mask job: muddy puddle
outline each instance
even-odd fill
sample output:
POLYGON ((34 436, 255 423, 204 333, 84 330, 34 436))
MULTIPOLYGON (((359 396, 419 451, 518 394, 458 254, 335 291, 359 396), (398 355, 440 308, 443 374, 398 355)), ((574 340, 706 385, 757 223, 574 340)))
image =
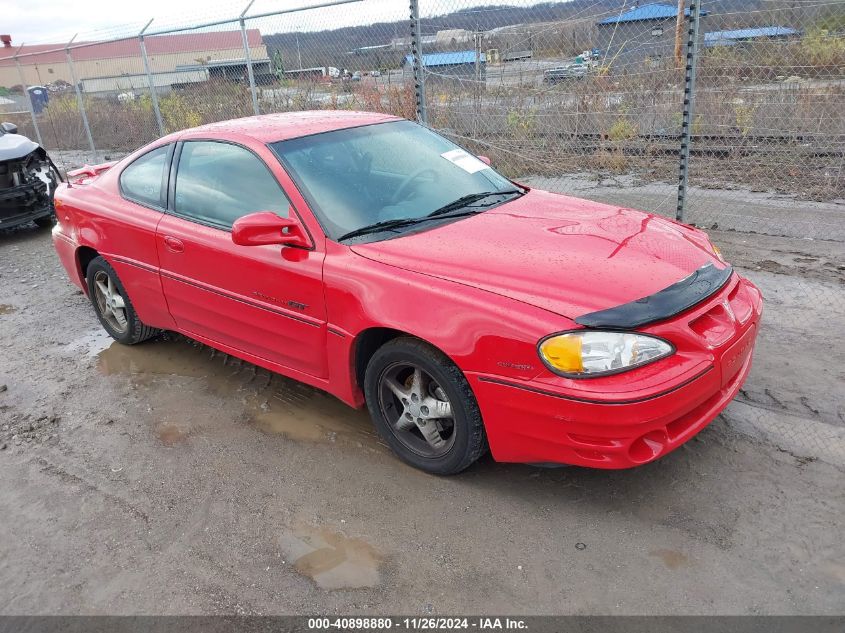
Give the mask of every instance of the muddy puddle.
POLYGON ((352 409, 317 391, 314 398, 298 403, 289 401, 289 389, 281 389, 275 391, 271 399, 263 401, 257 408, 253 406, 249 421, 262 431, 269 434, 279 434, 294 440, 317 441, 334 441, 340 436, 350 436, 359 435, 368 440, 375 442, 376 435, 366 411, 352 409))
POLYGON ((341 438, 372 446, 376 445, 376 435, 366 411, 352 409, 326 393, 255 366, 183 337, 170 335, 135 346, 126 346, 113 342, 95 354, 97 370, 105 376, 126 376, 134 388, 150 391, 149 400, 157 410, 166 411, 166 419, 160 420, 156 432, 164 445, 174 446, 199 430, 191 421, 201 410, 197 403, 205 393, 228 400, 235 399, 243 408, 241 419, 266 434, 280 435, 293 440, 315 442, 333 442, 341 438))
POLYGON ((69 357, 79 357, 91 359, 95 358, 104 350, 115 342, 102 328, 96 328, 72 340, 63 346, 62 355, 69 357))
POLYGON ((96 354, 97 368, 101 374, 108 376, 121 375, 128 376, 134 385, 147 385, 157 381, 165 382, 167 378, 203 378, 211 390, 234 394, 239 386, 237 381, 229 380, 235 375, 221 362, 215 364, 212 350, 180 340, 164 339, 160 341, 152 341, 134 346, 127 346, 114 342, 96 354))
POLYGON ((845 564, 832 561, 826 561, 821 565, 822 572, 845 587, 845 564))
POLYGON ((320 588, 327 590, 367 588, 377 586, 381 579, 379 570, 383 557, 374 547, 362 539, 349 537, 330 528, 301 525, 279 536, 279 545, 288 560, 297 572, 310 579, 320 588))
POLYGON ((0 316, 11 314, 17 310, 14 306, 7 304, 0 304, 0 316))
POLYGON ((170 423, 161 423, 155 426, 154 431, 159 439, 165 446, 172 447, 186 440, 190 433, 190 429, 179 426, 181 425, 170 423))
POLYGON ((668 569, 674 570, 689 565, 689 559, 682 553, 676 550, 664 549, 658 549, 649 552, 650 555, 660 558, 668 569))

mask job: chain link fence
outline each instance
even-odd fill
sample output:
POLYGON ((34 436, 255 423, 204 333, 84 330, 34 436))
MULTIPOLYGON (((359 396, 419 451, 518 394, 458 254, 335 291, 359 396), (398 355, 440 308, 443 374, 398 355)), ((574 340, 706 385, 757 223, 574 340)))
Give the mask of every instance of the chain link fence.
POLYGON ((209 122, 262 113, 317 109, 377 110, 420 121, 476 153, 489 156, 499 171, 528 185, 616 205, 644 209, 695 224, 708 230, 730 260, 761 287, 768 304, 752 377, 725 415, 727 423, 768 438, 797 455, 845 462, 845 406, 842 401, 843 372, 835 360, 845 354, 845 248, 845 3, 819 0, 577 0, 539 3, 525 0, 496 5, 469 0, 329 0, 304 8, 222 10, 202 23, 121 25, 103 38, 0 49, 0 111, 26 134, 41 141, 62 168, 117 158, 163 134, 209 122))
POLYGON ((241 13, 207 23, 155 28, 153 20, 143 25, 121 25, 113 30, 120 35, 99 40, 17 47, 15 43, 0 52, 0 115, 19 126, 20 132, 41 141, 61 167, 70 168, 86 163, 117 158, 164 134, 210 122, 265 113, 295 110, 337 108, 385 111, 414 119, 414 93, 400 64, 408 49, 407 34, 408 10, 405 4, 380 0, 329 0, 309 7, 260 12, 251 11, 252 3, 241 13), (370 16, 376 14, 382 21, 371 25, 370 16), (328 31, 331 24, 349 25, 328 31))

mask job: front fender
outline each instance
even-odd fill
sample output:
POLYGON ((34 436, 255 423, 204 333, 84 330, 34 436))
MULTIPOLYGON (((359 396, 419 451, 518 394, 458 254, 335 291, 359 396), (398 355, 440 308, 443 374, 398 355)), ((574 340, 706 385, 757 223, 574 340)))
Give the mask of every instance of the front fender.
POLYGON ((529 381, 545 370, 536 352, 537 341, 549 333, 576 326, 567 318, 519 301, 466 285, 398 268, 368 259, 341 245, 328 242, 324 271, 328 320, 329 361, 333 375, 332 382, 342 388, 338 396, 345 400, 360 403, 360 396, 354 369, 355 339, 369 328, 389 328, 410 334, 432 344, 444 353, 464 372, 480 372, 529 381))

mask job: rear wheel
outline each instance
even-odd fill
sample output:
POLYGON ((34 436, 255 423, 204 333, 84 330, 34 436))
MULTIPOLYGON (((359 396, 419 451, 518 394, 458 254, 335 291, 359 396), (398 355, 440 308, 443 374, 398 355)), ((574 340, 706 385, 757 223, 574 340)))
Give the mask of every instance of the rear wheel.
POLYGON ((113 269, 104 258, 98 256, 89 263, 86 274, 89 296, 98 318, 106 331, 118 342, 129 345, 138 343, 157 335, 161 330, 144 325, 138 318, 125 289, 113 269))
POLYGON ((368 365, 365 376, 365 395, 372 418, 379 433, 402 460, 417 468, 433 474, 446 475, 458 473, 471 465, 488 449, 479 408, 468 383, 460 370, 442 353, 418 339, 404 337, 392 340, 376 351, 368 365))

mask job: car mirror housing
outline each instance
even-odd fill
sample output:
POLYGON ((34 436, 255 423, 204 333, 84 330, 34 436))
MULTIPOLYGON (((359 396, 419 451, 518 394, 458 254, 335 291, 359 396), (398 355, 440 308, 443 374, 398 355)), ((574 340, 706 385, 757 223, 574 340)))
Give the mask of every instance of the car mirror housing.
POLYGON ((477 158, 490 167, 491 163, 491 159, 489 157, 482 155, 478 155, 477 158))
POLYGON ((236 244, 244 246, 270 245, 274 244, 307 248, 311 245, 304 229, 290 210, 291 217, 284 218, 270 211, 258 212, 244 216, 235 221, 232 228, 232 241, 236 244))
POLYGON ((3 122, 0 126, 2 129, 3 133, 14 134, 18 134, 18 128, 16 124, 9 122, 3 122))

